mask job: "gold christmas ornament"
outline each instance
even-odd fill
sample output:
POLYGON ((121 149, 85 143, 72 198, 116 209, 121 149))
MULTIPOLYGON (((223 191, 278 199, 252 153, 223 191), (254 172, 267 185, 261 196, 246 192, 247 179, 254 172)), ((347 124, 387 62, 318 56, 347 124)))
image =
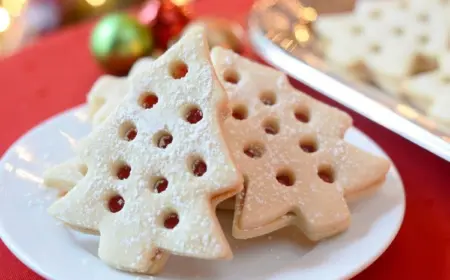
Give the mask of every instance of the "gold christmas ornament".
POLYGON ((151 32, 134 18, 126 13, 114 13, 103 18, 95 27, 92 33, 90 43, 90 48, 93 55, 106 72, 117 75, 122 75, 127 74, 133 64, 140 58, 150 54, 153 47, 153 40, 151 32))

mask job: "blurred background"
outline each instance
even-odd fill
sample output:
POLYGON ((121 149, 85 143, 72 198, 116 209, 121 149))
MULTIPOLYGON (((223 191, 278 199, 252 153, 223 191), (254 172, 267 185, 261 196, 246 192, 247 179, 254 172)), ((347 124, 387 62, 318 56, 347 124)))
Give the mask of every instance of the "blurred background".
MULTIPOLYGON (((145 2, 144 0, 0 0, 0 58, 9 55, 39 37, 54 31, 87 19, 109 13, 116 10, 137 7, 145 2)), ((182 5, 187 4, 188 0, 172 0, 173 4, 182 5)))

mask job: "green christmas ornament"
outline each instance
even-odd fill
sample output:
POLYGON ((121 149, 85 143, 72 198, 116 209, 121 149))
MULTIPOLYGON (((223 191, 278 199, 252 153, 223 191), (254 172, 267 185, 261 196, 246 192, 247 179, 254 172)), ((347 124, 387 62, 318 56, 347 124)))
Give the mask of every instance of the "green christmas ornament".
POLYGON ((104 17, 95 27, 91 35, 90 48, 93 55, 96 59, 108 73, 119 75, 127 74, 132 66, 139 58, 149 55, 153 48, 153 39, 152 35, 148 29, 131 16, 125 13, 116 13, 104 17))

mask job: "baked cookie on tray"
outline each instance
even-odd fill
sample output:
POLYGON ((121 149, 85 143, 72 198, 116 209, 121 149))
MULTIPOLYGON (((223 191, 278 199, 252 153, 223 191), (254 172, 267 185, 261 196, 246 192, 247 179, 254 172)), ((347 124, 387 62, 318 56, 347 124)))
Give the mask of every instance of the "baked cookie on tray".
POLYGON ((439 58, 439 68, 433 71, 416 75, 407 80, 403 84, 403 92, 408 99, 410 101, 417 107, 425 111, 429 115, 445 124, 450 126, 450 52, 444 52, 439 58))
POLYGON ((345 74, 349 73, 353 76, 364 81, 374 83, 389 93, 396 95, 401 93, 401 83, 406 79, 414 74, 435 69, 437 65, 437 58, 448 46, 448 36, 450 29, 448 17, 450 10, 450 4, 443 1, 386 1, 360 1, 354 12, 334 15, 321 15, 312 26, 322 44, 325 58, 345 74))

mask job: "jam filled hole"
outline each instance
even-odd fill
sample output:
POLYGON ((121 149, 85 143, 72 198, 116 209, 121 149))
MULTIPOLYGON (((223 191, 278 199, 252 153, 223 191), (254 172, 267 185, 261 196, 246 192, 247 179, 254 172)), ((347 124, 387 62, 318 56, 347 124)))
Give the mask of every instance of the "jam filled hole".
POLYGON ((192 157, 188 160, 188 167, 194 176, 199 177, 203 176, 207 171, 207 165, 205 161, 200 157, 196 156, 192 157))
POLYGON ((261 102, 265 105, 270 106, 274 105, 276 102, 276 96, 274 92, 270 91, 265 91, 260 94, 260 98, 261 102))
POLYGON ((166 148, 173 142, 173 136, 167 131, 161 131, 157 133, 156 133, 154 137, 153 138, 153 144, 159 148, 165 149, 166 148))
POLYGON ((121 180, 125 180, 126 179, 130 176, 131 171, 131 167, 126 163, 121 161, 114 164, 112 169, 113 171, 113 175, 115 175, 117 179, 121 180))
POLYGON ((224 80, 229 83, 233 84, 237 84, 240 80, 240 77, 236 70, 232 69, 226 69, 224 73, 224 80))
POLYGON ((313 138, 313 137, 309 137, 307 138, 301 139, 299 143, 300 148, 306 153, 313 153, 317 151, 318 149, 318 145, 316 139, 313 138))
POLYGON ((164 227, 167 229, 173 229, 178 225, 179 221, 179 217, 177 213, 173 212, 172 212, 168 214, 164 217, 164 227))
POLYGON ((234 119, 239 120, 243 120, 247 118, 248 116, 248 112, 247 107, 241 104, 237 105, 235 105, 232 109, 232 115, 234 119))
POLYGON ((260 158, 264 155, 265 151, 265 148, 263 144, 258 142, 252 142, 254 143, 250 143, 244 146, 243 152, 249 157, 252 158, 260 158))
POLYGON ((162 192, 166 191, 166 190, 168 186, 168 181, 166 178, 162 177, 158 177, 151 181, 153 181, 153 188, 154 192, 158 193, 162 193, 162 192))
POLYGON ((120 138, 125 140, 126 141, 130 141, 134 140, 137 135, 137 130, 135 126, 132 122, 126 122, 122 124, 121 125, 119 129, 119 134, 120 138))
POLYGON ((318 170, 318 174, 319 178, 323 180, 324 182, 332 184, 335 180, 335 174, 333 168, 329 165, 321 165, 318 170))
POLYGON ((301 108, 297 108, 294 113, 296 119, 299 121, 303 123, 308 123, 310 120, 310 112, 308 108, 304 107, 299 107, 301 108))
POLYGON ((189 71, 188 66, 186 63, 180 60, 174 60, 169 66, 169 71, 172 78, 176 79, 180 79, 185 77, 189 71))
POLYGON ((139 99, 139 104, 142 108, 146 109, 150 109, 154 107, 158 102, 158 98, 155 93, 147 92, 141 95, 139 99))
POLYGON ((182 113, 185 120, 190 123, 192 124, 196 124, 197 123, 203 119, 203 113, 199 107, 195 105, 189 105, 185 107, 182 113))
POLYGON ((294 185, 296 179, 294 174, 291 170, 287 169, 283 169, 279 171, 278 171, 276 175, 276 180, 282 185, 286 186, 290 186, 294 185))
POLYGON ((107 204, 108 210, 112 213, 116 213, 120 211, 121 211, 124 206, 125 202, 124 198, 120 195, 118 194, 116 194, 108 198, 107 204))
POLYGON ((279 133, 279 129, 280 129, 278 120, 273 118, 269 118, 264 121, 262 125, 263 128, 267 134, 275 135, 279 133))

